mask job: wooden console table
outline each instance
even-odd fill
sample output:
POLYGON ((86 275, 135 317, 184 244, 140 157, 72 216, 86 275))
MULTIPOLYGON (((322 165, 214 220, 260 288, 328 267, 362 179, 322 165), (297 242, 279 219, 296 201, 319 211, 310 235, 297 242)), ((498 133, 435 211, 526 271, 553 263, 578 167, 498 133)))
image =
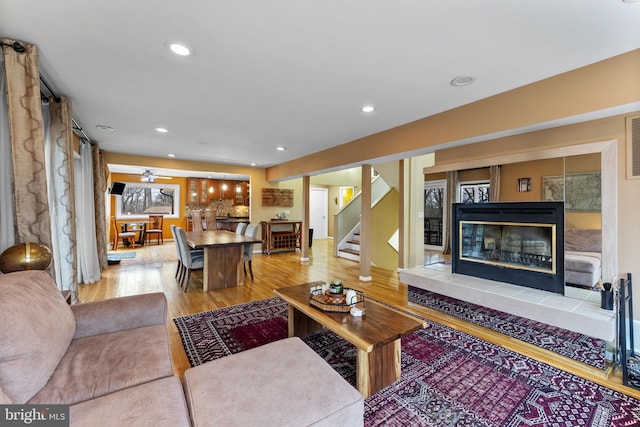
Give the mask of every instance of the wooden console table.
POLYGON ((302 221, 274 220, 275 221, 261 222, 262 249, 262 253, 270 254, 275 251, 294 251, 301 248, 301 239, 302 221))

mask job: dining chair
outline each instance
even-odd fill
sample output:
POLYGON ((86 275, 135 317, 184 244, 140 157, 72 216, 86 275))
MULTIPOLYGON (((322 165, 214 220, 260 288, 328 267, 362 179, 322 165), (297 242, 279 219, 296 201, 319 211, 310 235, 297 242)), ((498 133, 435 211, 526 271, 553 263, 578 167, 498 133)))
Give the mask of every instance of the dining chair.
MULTIPOLYGON (((182 259, 182 255, 180 249, 178 239, 175 230, 178 227, 172 223, 170 226, 172 236, 175 244, 177 257, 178 262, 176 272, 174 276, 178 282, 181 288, 184 274, 184 268, 182 259)), ((191 253, 192 258, 198 258, 196 257, 204 258, 204 249, 193 249, 189 248, 191 253)))
POLYGON ((204 270, 204 255, 193 255, 189 246, 188 243, 185 230, 176 226, 175 231, 181 256, 183 271, 181 283, 181 286, 184 285, 184 292, 187 291, 191 278, 191 272, 194 270, 204 270), (184 276, 186 272, 186 283, 184 276))
POLYGON ((238 223, 235 233, 239 235, 244 235, 245 229, 247 225, 246 223, 238 223))
POLYGON ((116 220, 116 216, 111 217, 112 226, 114 230, 114 235, 113 250, 116 251, 118 247, 118 241, 122 241, 124 245, 125 240, 130 244, 132 248, 135 248, 135 238, 136 234, 133 232, 120 232, 116 220))
POLYGON ((202 215, 200 211, 193 211, 191 212, 192 222, 192 231, 203 231, 202 219, 202 215))
POLYGON ((149 226, 150 228, 145 231, 145 236, 148 244, 150 243, 152 235, 156 235, 158 245, 159 244, 163 244, 163 215, 149 215, 149 226))
MULTIPOLYGON (((243 264, 244 274, 246 275, 246 264, 248 261, 249 270, 252 282, 254 278, 252 268, 252 262, 253 250, 254 244, 244 244, 243 249, 243 254, 244 260, 243 264)), ((255 238, 257 237, 258 227, 257 225, 251 225, 251 224, 246 227, 245 236, 248 237, 255 238)))
POLYGON ((217 212, 216 210, 206 209, 205 212, 205 222, 206 230, 217 230, 217 222, 216 220, 217 212))
MULTIPOLYGON (((180 272, 182 272, 182 267, 181 252, 179 246, 178 241, 175 230, 176 226, 177 225, 171 224, 170 227, 171 234, 176 248, 177 260, 177 267, 176 272, 174 276, 177 280, 180 272)), ((181 286, 180 280, 179 282, 180 286, 181 286)))

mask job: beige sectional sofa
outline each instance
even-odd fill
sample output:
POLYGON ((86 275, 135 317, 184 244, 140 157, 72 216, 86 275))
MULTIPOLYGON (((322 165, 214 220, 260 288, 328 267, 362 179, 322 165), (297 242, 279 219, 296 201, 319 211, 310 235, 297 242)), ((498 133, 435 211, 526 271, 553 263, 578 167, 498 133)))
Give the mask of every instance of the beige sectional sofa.
POLYGON ((69 306, 48 274, 40 270, 0 275, 0 404, 68 404, 71 426, 135 426, 288 425, 363 425, 363 398, 322 359, 297 338, 283 340, 201 365, 186 371, 184 387, 173 373, 167 330, 167 303, 164 294, 156 293, 118 298, 69 306), (326 399, 334 404, 318 405, 318 399, 326 399), (288 401, 279 401, 286 395, 288 401))

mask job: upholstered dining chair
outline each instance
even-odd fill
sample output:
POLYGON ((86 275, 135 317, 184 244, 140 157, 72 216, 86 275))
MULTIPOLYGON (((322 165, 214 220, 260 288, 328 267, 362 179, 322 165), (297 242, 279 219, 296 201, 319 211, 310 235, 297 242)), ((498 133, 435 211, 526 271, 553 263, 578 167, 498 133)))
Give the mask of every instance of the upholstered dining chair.
MULTIPOLYGON (((184 268, 182 260, 182 256, 179 245, 178 238, 175 231, 176 225, 172 224, 170 226, 172 236, 175 244, 177 257, 177 267, 176 272, 174 276, 178 282, 181 288, 184 274, 184 268)), ((204 258, 204 249, 193 249, 189 248, 192 256, 192 258, 204 258)))
POLYGON ((202 215, 200 211, 193 211, 191 212, 192 222, 192 230, 195 231, 203 231, 202 220, 202 215))
POLYGON ((171 223, 170 228, 171 234, 176 248, 177 260, 177 267, 176 272, 174 276, 177 280, 179 275, 182 271, 182 267, 181 252, 179 246, 178 240, 175 231, 176 225, 172 224, 171 223))
MULTIPOLYGON (((252 269, 252 262, 253 250, 254 244, 244 244, 243 249, 243 254, 244 260, 243 264, 244 274, 246 275, 246 263, 248 263, 251 280, 253 281, 254 277, 252 269)), ((258 227, 257 225, 251 225, 251 224, 246 227, 245 236, 248 237, 255 238, 257 237, 258 227)))
POLYGON ((133 232, 120 232, 115 216, 112 216, 111 219, 112 226, 114 231, 114 235, 113 250, 116 251, 118 247, 118 241, 122 241, 124 245, 125 240, 127 243, 128 241, 132 248, 136 247, 135 246, 135 240, 136 234, 133 232))
POLYGON ((205 212, 205 222, 206 230, 217 230, 217 222, 216 220, 217 212, 216 210, 206 209, 205 212))
POLYGON ((147 243, 151 243, 151 237, 155 235, 157 239, 157 244, 163 244, 163 215, 149 215, 149 222, 148 227, 145 232, 147 243))
POLYGON ((187 291, 191 278, 191 272, 194 270, 203 270, 204 266, 204 255, 193 255, 189 246, 188 243, 185 231, 181 227, 176 227, 175 230, 181 256, 182 266, 183 271, 180 282, 181 286, 184 285, 184 292, 187 291))
POLYGON ((235 233, 239 235, 244 235, 245 229, 247 225, 246 223, 238 223, 236 229, 235 233))

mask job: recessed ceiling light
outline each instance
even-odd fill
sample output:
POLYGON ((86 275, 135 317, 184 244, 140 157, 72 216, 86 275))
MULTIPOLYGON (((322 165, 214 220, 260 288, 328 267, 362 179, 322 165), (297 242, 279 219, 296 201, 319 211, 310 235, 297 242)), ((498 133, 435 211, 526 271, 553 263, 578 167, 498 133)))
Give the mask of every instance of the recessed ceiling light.
POLYGON ((285 151, 286 149, 286 147, 279 146, 278 148, 277 146, 277 150, 280 151, 285 151))
POLYGON ((166 156, 173 158, 177 156, 176 155, 172 153, 170 153, 166 156))
POLYGON ((361 109, 362 112, 369 113, 374 111, 375 109, 375 107, 370 105, 366 105, 368 106, 363 106, 361 109))
POLYGON ((635 3, 639 3, 640 1, 640 0, 621 0, 625 3, 630 3, 628 4, 635 3))
POLYGON ((168 129, 162 127, 158 127, 154 129, 156 130, 154 131, 156 131, 160 133, 167 133, 168 131, 168 129))
POLYGON ((114 131, 114 128, 110 126, 104 125, 96 125, 96 128, 107 131, 114 131))
POLYGON ((251 165, 249 166, 257 166, 257 163, 253 162, 249 164, 251 165))
POLYGON ((455 87, 460 87, 472 84, 477 79, 473 76, 469 75, 466 75, 462 76, 458 76, 451 80, 450 84, 455 87))
POLYGON ((192 49, 190 48, 186 45, 182 43, 176 42, 169 42, 168 45, 169 50, 173 52, 175 54, 181 56, 188 56, 192 54, 192 49))

